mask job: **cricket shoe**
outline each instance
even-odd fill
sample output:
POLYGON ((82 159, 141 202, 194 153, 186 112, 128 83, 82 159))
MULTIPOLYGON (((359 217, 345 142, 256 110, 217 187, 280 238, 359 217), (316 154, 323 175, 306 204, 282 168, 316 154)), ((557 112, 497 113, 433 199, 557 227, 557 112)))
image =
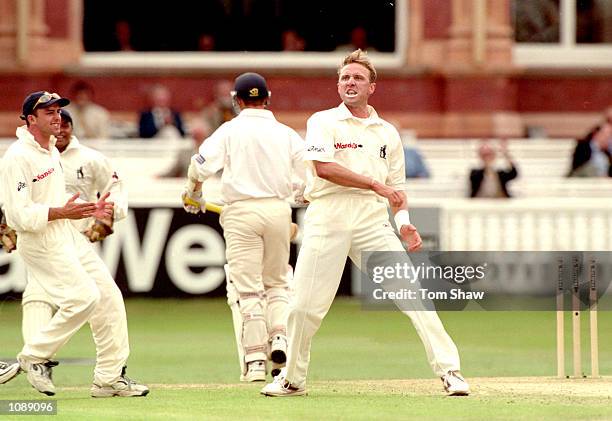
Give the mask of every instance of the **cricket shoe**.
POLYGON ((448 393, 449 396, 465 396, 469 395, 470 391, 469 385, 466 381, 462 376, 459 371, 450 371, 441 378, 444 386, 444 390, 448 393))
POLYGON ((9 364, 0 360, 0 385, 8 382, 17 376, 21 371, 19 363, 9 364))
POLYGON ((263 395, 273 397, 280 397, 299 396, 306 395, 306 390, 302 387, 297 387, 289 383, 286 379, 286 368, 283 368, 278 376, 275 377, 272 383, 267 384, 260 392, 263 395))
POLYGON ((261 360, 258 360, 247 363, 247 372, 241 377, 241 381, 246 382, 251 382, 266 381, 266 370, 265 361, 261 360))
POLYGON ((140 384, 126 376, 126 367, 123 367, 121 376, 113 385, 101 386, 94 383, 91 388, 91 396, 96 398, 117 396, 122 397, 136 397, 145 396, 149 393, 149 389, 146 385, 140 384))
POLYGON ((55 387, 52 380, 52 367, 58 366, 58 362, 49 360, 42 363, 32 363, 22 356, 18 356, 18 362, 21 370, 27 373, 27 379, 32 386, 38 391, 48 396, 52 396, 55 395, 55 387))
POLYGON ((285 336, 279 335, 275 335, 271 340, 270 350, 271 350, 270 354, 270 358, 272 362, 276 363, 281 364, 285 363, 287 358, 286 354, 287 350, 287 340, 285 336))

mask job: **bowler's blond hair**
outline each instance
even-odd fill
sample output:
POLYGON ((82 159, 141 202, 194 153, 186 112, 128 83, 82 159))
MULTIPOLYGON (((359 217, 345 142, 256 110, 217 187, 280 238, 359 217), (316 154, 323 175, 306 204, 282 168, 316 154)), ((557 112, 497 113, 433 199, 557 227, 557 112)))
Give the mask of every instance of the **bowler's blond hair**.
POLYGON ((370 75, 369 79, 370 83, 374 83, 377 77, 377 73, 368 56, 366 52, 362 51, 361 49, 357 49, 345 57, 341 65, 339 66, 337 71, 339 77, 343 67, 350 64, 355 63, 359 64, 363 66, 368 70, 370 75))

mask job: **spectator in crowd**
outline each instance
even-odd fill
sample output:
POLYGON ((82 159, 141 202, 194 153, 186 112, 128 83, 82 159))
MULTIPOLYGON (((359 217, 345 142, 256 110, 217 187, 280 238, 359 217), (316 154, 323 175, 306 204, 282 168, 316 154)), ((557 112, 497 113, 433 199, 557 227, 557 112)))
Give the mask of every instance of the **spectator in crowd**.
POLYGON ((142 138, 179 138, 183 137, 185 133, 182 118, 179 112, 170 107, 171 99, 171 95, 170 91, 167 87, 158 84, 152 87, 149 95, 151 106, 140 113, 139 126, 139 136, 142 138))
POLYGON ((553 0, 531 0, 527 1, 521 0, 515 0, 512 2, 515 30, 515 40, 519 42, 542 43, 560 42, 560 13, 558 3, 553 0))
POLYGON ((135 51, 131 44, 131 37, 132 39, 131 33, 132 33, 130 25, 128 21, 124 20, 121 20, 115 23, 115 32, 120 51, 135 51))
POLYGON ((406 177, 409 178, 430 178, 430 173, 427 167, 421 154, 416 147, 410 146, 404 146, 405 169, 406 177))
POLYGON ((478 152, 481 163, 480 167, 472 169, 470 174, 471 192, 470 196, 473 198, 510 198, 507 188, 507 183, 518 176, 517 168, 508 152, 506 139, 502 139, 500 143, 500 151, 507 163, 508 169, 495 169, 496 151, 488 142, 483 142, 480 146, 478 152))
POLYGON ((296 30, 292 29, 287 29, 281 33, 282 49, 284 51, 305 51, 305 40, 296 30))
POLYGON ((103 139, 108 138, 108 130, 110 126, 110 113, 103 107, 93 102, 94 94, 94 89, 90 84, 84 81, 78 81, 72 87, 70 91, 73 99, 71 103, 67 108, 72 116, 74 123, 74 134, 80 139, 103 139))
POLYGON ((602 124, 594 128, 583 138, 578 140, 572 158, 572 166, 568 177, 612 177, 612 107, 607 113, 607 120, 602 124))
POLYGON ((192 125, 190 134, 192 142, 193 142, 192 147, 179 150, 173 165, 168 171, 160 175, 160 177, 169 178, 182 178, 187 177, 187 170, 190 164, 191 157, 198 152, 200 146, 207 137, 209 137, 212 132, 208 126, 201 122, 197 122, 192 125))
POLYGON ((215 40, 215 36, 211 34, 207 33, 201 33, 198 39, 198 50, 201 51, 215 51, 216 42, 215 40))
POLYGON ((232 82, 228 80, 218 80, 213 87, 213 101, 201 110, 201 117, 203 122, 212 132, 222 125, 224 123, 234 118, 236 114, 232 102, 231 92, 233 88, 232 82))
POLYGON ((350 43, 346 44, 339 45, 336 49, 336 51, 353 51, 357 49, 361 49, 363 51, 373 52, 378 51, 374 47, 370 45, 368 41, 368 37, 366 29, 362 26, 358 26, 353 28, 350 34, 350 43))

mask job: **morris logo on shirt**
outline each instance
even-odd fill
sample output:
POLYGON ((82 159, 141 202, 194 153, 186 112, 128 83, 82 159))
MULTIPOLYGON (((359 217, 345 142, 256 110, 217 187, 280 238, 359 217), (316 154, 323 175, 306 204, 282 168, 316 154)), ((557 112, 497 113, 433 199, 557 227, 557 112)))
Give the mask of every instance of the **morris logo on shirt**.
POLYGON ((363 146, 362 144, 358 144, 354 142, 345 143, 337 142, 334 145, 335 149, 353 149, 362 148, 363 146))
POLYGON ((18 192, 27 187, 26 183, 22 182, 18 182, 17 186, 17 190, 18 192))
POLYGON ((53 173, 55 169, 53 168, 51 168, 36 176, 32 181, 35 182, 43 180, 45 178, 53 173))

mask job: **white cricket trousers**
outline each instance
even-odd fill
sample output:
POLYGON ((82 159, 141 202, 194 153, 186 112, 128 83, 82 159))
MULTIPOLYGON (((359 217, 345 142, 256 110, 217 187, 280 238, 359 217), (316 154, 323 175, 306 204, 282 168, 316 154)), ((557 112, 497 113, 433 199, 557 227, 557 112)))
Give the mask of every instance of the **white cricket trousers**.
MULTIPOLYGON (((27 266, 28 282, 24 296, 24 311, 37 311, 36 304, 48 301, 58 309, 46 324, 42 321, 43 313, 31 314, 33 321, 24 313, 24 322, 32 327, 36 332, 24 331, 25 345, 19 355, 35 363, 51 359, 56 353, 85 323, 89 321, 96 348, 96 365, 94 371, 94 383, 103 386, 113 384, 118 380, 129 355, 129 345, 126 313, 122 295, 107 268, 86 238, 73 227, 62 243, 54 243, 55 248, 41 253, 41 249, 30 243, 20 244, 18 249, 27 266)), ((67 229, 62 232, 68 234, 67 229)))
MULTIPOLYGON (((295 293, 288 319, 288 354, 286 379, 295 387, 305 387, 312 339, 319 328, 332 303, 340 282, 347 254, 357 267, 361 267, 361 251, 405 251, 389 222, 386 205, 371 195, 349 194, 334 194, 319 198, 310 203, 305 215, 303 238, 296 265, 293 286, 295 293)), ((435 311, 403 311, 411 320, 425 348, 428 360, 435 374, 440 377, 450 370, 460 370, 460 363, 457 348, 443 326, 435 311)))
POLYGON ((226 242, 226 253, 229 269, 229 276, 238 295, 238 304, 242 319, 241 343, 243 347, 245 363, 267 359, 268 343, 269 337, 275 334, 286 336, 288 296, 287 266, 289 259, 289 244, 291 217, 291 208, 285 201, 277 198, 239 200, 224 207, 220 219, 226 242))

